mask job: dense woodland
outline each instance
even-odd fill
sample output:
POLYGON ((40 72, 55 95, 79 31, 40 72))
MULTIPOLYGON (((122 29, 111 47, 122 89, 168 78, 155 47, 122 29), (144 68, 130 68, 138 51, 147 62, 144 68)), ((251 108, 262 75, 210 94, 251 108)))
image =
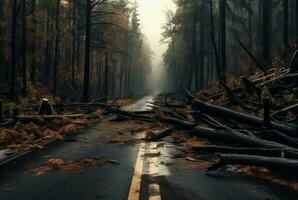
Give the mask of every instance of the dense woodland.
POLYGON ((169 47, 164 57, 169 82, 166 84, 169 91, 182 91, 186 88, 199 90, 204 86, 214 80, 225 80, 227 77, 245 75, 244 76, 252 75, 257 70, 265 71, 273 67, 283 67, 287 66, 290 58, 297 45, 298 38, 297 33, 297 24, 298 20, 297 9, 298 3, 294 0, 175 0, 177 11, 167 11, 167 22, 164 26, 164 29, 162 42, 168 43, 169 47))
MULTIPOLYGON (((117 0, 59 0, 55 1, 39 0, 3 0, 0 5, 0 58, 1 96, 8 96, 12 99, 27 95, 28 89, 33 84, 40 84, 46 87, 54 95, 59 96, 63 99, 80 100, 86 101, 97 98, 118 97, 126 97, 143 94, 148 91, 147 82, 151 69, 152 52, 145 36, 140 29, 137 1, 117 0)), ((273 67, 287 66, 290 58, 294 51, 298 40, 297 31, 298 23, 297 4, 295 0, 174 0, 177 9, 166 11, 167 21, 164 25, 161 42, 168 44, 168 48, 164 55, 164 63, 166 71, 165 88, 167 92, 185 91, 183 89, 198 90, 214 80, 225 80, 233 76, 246 76, 254 74, 256 70, 265 71, 273 67)))
POLYGON ((2 0, 0 5, 0 92, 2 97, 9 97, 13 100, 28 94, 32 85, 43 85, 54 95, 73 101, 79 99, 85 101, 101 97, 125 97, 140 93, 145 90, 145 75, 151 71, 151 59, 152 53, 144 35, 140 31, 137 3, 130 3, 125 0, 2 0))
MULTIPOLYGON (((174 175, 162 172, 180 170, 196 176, 179 180, 184 188, 178 188, 173 197, 181 199, 177 192, 194 195, 197 182, 200 186, 196 189, 200 198, 202 185, 210 191, 218 191, 219 184, 241 185, 239 192, 249 199, 265 199, 264 192, 254 198, 250 198, 247 191, 255 192, 256 185, 271 193, 266 199, 285 199, 292 194, 284 189, 276 192, 278 198, 271 196, 279 184, 293 188, 298 197, 298 136, 298 0, 173 0, 177 9, 165 11, 166 21, 162 28, 161 42, 169 45, 163 56, 163 62, 158 70, 165 72, 157 82, 157 69, 151 65, 153 55, 145 35, 141 32, 137 0, 1 0, 0 7, 0 152, 0 167, 12 161, 12 168, 3 167, 4 182, 0 182, 0 199, 16 199, 23 194, 22 183, 30 183, 28 189, 30 195, 42 182, 44 186, 35 196, 52 195, 53 188, 47 189, 48 176, 31 183, 32 177, 26 178, 28 172, 42 178, 42 174, 67 169, 67 165, 80 164, 76 171, 82 174, 81 169, 93 166, 102 167, 101 174, 110 175, 102 178, 117 182, 127 196, 125 183, 128 177, 133 176, 130 189, 138 197, 129 199, 139 199, 153 191, 154 195, 147 198, 158 198, 159 187, 172 188, 176 181, 174 175), (201 170, 214 171, 227 165, 216 176, 221 176, 220 181, 215 180, 212 174, 204 175, 201 170), (127 155, 131 158, 137 157, 134 171, 121 169, 131 168, 131 160, 121 155, 127 155), (21 160, 24 164, 14 161, 32 152, 30 148, 40 152, 21 160), (238 174, 257 176, 256 180, 241 176, 237 182, 231 182, 230 178, 236 180, 238 174), (277 183, 264 186, 259 177, 277 183), (56 140, 60 141, 57 146, 45 147, 56 140), (151 95, 154 86, 162 93, 151 95), (37 169, 27 170, 32 163, 36 165, 37 169), (15 198, 1 198, 1 194, 10 195, 15 198), (114 164, 113 169, 106 164, 114 164)), ((83 184, 89 186, 84 188, 82 194, 88 197, 115 197, 99 194, 98 186, 87 180, 99 173, 91 169, 84 178, 67 176, 68 182, 58 175, 51 176, 59 192, 62 183, 66 183, 73 198, 73 188, 83 184)), ((235 199, 233 192, 220 191, 218 199, 235 199)), ((61 197, 57 199, 72 199, 61 197)))

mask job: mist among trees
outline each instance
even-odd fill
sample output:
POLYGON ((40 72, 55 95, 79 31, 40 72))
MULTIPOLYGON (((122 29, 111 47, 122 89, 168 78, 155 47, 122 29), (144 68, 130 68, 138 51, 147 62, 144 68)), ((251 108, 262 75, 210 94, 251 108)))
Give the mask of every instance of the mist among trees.
POLYGON ((254 74, 256 70, 264 71, 274 67, 289 65, 289 59, 296 47, 297 39, 297 3, 293 0, 219 0, 174 0, 177 7, 177 11, 167 10, 167 23, 163 26, 164 29, 162 42, 168 43, 169 47, 167 51, 164 55, 164 60, 167 71, 168 81, 165 85, 167 91, 175 92, 182 91, 186 88, 192 90, 197 90, 201 89, 209 83, 215 80, 220 80, 225 81, 226 77, 237 76, 248 76, 254 74))

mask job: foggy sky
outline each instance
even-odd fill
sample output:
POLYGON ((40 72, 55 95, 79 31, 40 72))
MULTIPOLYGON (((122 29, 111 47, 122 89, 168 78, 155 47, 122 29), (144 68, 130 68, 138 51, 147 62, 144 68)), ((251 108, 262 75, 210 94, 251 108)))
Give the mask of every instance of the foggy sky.
POLYGON ((141 27, 142 31, 146 36, 147 37, 153 52, 154 52, 153 65, 155 67, 160 65, 162 61, 162 55, 168 46, 160 44, 161 35, 162 31, 162 26, 165 22, 165 11, 169 9, 174 9, 175 7, 173 0, 137 0, 137 1, 139 5, 139 10, 141 27))

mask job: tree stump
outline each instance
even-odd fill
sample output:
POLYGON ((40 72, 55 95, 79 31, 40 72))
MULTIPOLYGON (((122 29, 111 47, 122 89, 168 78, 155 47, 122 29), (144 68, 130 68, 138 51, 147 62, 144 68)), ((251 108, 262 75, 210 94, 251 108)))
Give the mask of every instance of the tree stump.
POLYGON ((38 114, 41 115, 53 115, 54 111, 53 113, 53 108, 51 104, 50 105, 49 100, 44 98, 45 99, 42 99, 39 109, 39 110, 38 114))

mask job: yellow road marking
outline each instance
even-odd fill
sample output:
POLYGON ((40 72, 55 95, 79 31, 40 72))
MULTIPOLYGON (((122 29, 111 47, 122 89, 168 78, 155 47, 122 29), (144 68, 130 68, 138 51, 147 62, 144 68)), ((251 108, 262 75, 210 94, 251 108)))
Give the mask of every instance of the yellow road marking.
MULTIPOLYGON (((139 200, 140 196, 141 182, 142 181, 143 167, 145 160, 144 156, 146 149, 145 150, 146 144, 148 148, 149 146, 149 153, 152 154, 157 153, 157 145, 156 143, 152 143, 148 144, 149 143, 141 143, 140 145, 136 163, 134 173, 131 184, 129 193, 128 200, 139 200)), ((147 161, 149 164, 149 168, 147 172, 150 176, 151 177, 158 175, 158 158, 156 157, 149 157, 148 156, 147 161)), ((150 183, 149 186, 149 200, 161 200, 160 192, 160 188, 159 184, 154 183, 150 183)))
MULTIPOLYGON (((160 191, 160 185, 155 183, 150 183, 149 186, 149 200, 161 200, 160 191)), ((153 157, 149 159, 149 173, 150 177, 154 177, 154 176, 158 175, 158 157, 153 157)), ((158 153, 157 143, 150 143, 150 153, 153 154, 158 153)))
POLYGON ((140 146, 138 155, 135 167, 135 169, 131 185, 129 193, 128 200, 138 200, 140 195, 141 179, 142 178, 144 159, 145 143, 141 143, 140 146))

